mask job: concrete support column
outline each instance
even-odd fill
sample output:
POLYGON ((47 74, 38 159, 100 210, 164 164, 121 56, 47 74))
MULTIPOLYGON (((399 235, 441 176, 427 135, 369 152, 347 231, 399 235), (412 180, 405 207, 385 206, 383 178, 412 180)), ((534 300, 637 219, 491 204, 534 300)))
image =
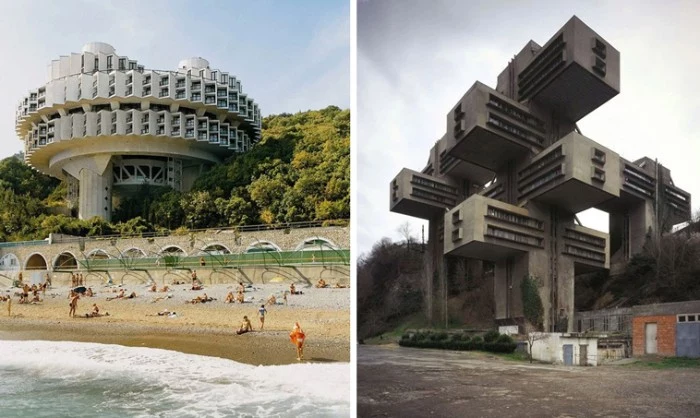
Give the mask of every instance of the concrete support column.
POLYGON ((88 219, 95 216, 101 217, 107 221, 111 221, 112 199, 112 165, 110 162, 102 174, 97 173, 89 168, 82 168, 79 173, 79 219, 88 219))
POLYGON ((573 328, 575 311, 574 306, 575 272, 573 260, 567 257, 560 257, 559 262, 559 276, 557 284, 558 288, 557 293, 558 300, 557 302, 558 306, 557 319, 555 326, 560 332, 572 332, 573 328))

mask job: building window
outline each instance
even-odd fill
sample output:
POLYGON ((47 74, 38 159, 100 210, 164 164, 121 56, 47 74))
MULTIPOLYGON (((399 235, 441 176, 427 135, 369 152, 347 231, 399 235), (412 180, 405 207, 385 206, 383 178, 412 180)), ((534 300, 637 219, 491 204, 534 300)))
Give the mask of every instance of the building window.
POLYGON ((601 58, 604 59, 606 58, 606 46, 602 41, 597 38, 593 38, 593 42, 592 49, 595 54, 601 58))
POLYGON ((462 105, 460 102, 455 109, 454 112, 454 121, 456 121, 460 120, 463 116, 464 114, 462 110, 462 105))
POLYGON ((606 74, 606 65, 605 61, 597 57, 594 57, 593 71, 599 75, 599 76, 604 77, 606 74))
POLYGON ((132 70, 136 69, 137 67, 137 63, 134 61, 130 61, 129 64, 129 69, 132 70))
POLYGON ((125 70, 126 68, 126 59, 124 58, 120 58, 119 61, 119 70, 125 70))
POLYGON ((494 227, 490 225, 487 225, 487 232, 483 235, 492 237, 510 241, 521 244, 538 247, 542 247, 542 238, 537 237, 505 229, 494 227))
POLYGON ((606 159, 606 155, 603 151, 596 148, 593 148, 593 153, 592 160, 594 163, 598 163, 602 165, 605 165, 606 159))
POLYGON ((600 169, 596 167, 592 167, 592 174, 591 179, 597 181, 605 183, 605 171, 600 169))
POLYGON ((539 230, 543 230, 544 224, 539 220, 522 215, 517 214, 498 208, 491 206, 487 206, 487 216, 493 218, 507 222, 539 230))
POLYGON ((112 63, 113 57, 114 56, 110 55, 108 56, 107 57, 107 69, 112 69, 112 63))
POLYGON ((99 68, 99 58, 97 57, 95 57, 94 62, 94 69, 97 71, 99 68))

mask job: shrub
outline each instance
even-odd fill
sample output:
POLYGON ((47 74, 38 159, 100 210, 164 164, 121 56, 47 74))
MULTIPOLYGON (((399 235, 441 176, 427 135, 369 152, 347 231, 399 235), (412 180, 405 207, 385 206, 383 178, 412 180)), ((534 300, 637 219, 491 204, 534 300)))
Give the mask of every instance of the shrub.
POLYGON ((429 332, 423 333, 416 333, 411 336, 404 334, 399 341, 400 346, 420 348, 427 348, 457 350, 484 350, 492 352, 505 353, 512 353, 517 346, 509 335, 499 335, 494 341, 486 342, 479 336, 470 339, 468 335, 462 334, 453 334, 450 339, 448 334, 444 332, 435 333, 429 332))
POLYGON ((484 342, 489 343, 495 342, 499 336, 500 335, 498 331, 494 330, 491 330, 484 334, 483 338, 484 342))

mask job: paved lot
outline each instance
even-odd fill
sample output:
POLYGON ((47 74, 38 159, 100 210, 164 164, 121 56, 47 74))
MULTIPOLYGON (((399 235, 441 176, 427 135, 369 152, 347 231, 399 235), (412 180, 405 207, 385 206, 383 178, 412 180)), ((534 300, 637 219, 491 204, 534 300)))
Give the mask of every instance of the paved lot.
POLYGON ((506 360, 478 353, 406 348, 395 345, 375 346, 360 345, 358 349, 358 417, 624 417, 700 417, 700 369, 673 369, 657 370, 634 365, 622 366, 572 367, 528 364, 506 360))

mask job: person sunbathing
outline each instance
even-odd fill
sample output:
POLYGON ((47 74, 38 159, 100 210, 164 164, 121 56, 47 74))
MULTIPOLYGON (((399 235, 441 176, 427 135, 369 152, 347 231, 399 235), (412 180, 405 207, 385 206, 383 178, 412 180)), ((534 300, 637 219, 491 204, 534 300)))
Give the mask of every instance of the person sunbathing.
POLYGON ((234 300, 233 292, 231 291, 230 290, 226 296, 224 304, 225 303, 232 303, 236 300, 234 300))
POLYGON ((33 295, 33 299, 30 301, 33 303, 38 302, 42 302, 37 291, 35 291, 33 295))
POLYGON ((174 317, 176 314, 176 312, 172 311, 167 310, 169 309, 165 309, 162 311, 157 313, 158 316, 163 316, 174 317))
POLYGON ((324 288, 328 285, 327 284, 324 279, 323 280, 321 277, 315 286, 317 288, 324 288))
POLYGON ((127 299, 132 299, 136 297, 137 296, 135 292, 131 291, 133 292, 127 296, 123 298, 127 299))
POLYGON ((125 297, 125 289, 121 289, 118 294, 114 297, 110 298, 109 297, 105 300, 110 301, 116 299, 121 299, 125 297))
POLYGON ((294 285, 294 283, 293 283, 291 284, 290 285, 290 292, 292 295, 296 295, 303 294, 303 292, 301 291, 297 291, 294 285))
POLYGON ((86 292, 86 296, 91 297, 95 296, 94 295, 94 294, 93 290, 89 287, 86 292))
POLYGON ((163 288, 158 291, 160 292, 167 292, 169 291, 169 287, 166 285, 165 284, 163 288))
POLYGON ((194 279, 193 282, 191 290, 202 290, 203 288, 201 283, 198 279, 194 279))
POLYGON ((350 286, 346 284, 344 284, 336 283, 334 287, 337 288, 349 288, 350 286))
POLYGON ((269 306, 276 305, 277 303, 276 296, 271 294, 267 301, 267 305, 269 306))
POLYGON ((93 304, 93 308, 92 312, 86 313, 85 316, 87 318, 100 317, 105 316, 109 316, 109 314, 107 311, 104 315, 100 313, 100 311, 99 307, 95 304, 93 304))
POLYGON ((249 332, 253 330, 252 325, 250 321, 247 316, 243 316, 243 321, 240 326, 238 331, 237 332, 238 336, 244 333, 249 332))
POLYGON ((157 285, 154 283, 153 283, 149 290, 151 292, 156 292, 157 290, 157 285))

